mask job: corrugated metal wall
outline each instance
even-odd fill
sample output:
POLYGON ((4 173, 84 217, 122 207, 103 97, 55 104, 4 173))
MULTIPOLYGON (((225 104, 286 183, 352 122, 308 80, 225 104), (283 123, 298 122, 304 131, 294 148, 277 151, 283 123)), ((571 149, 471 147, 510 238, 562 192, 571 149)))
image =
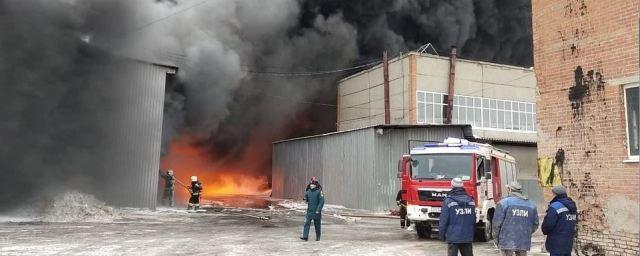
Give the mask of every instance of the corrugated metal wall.
MULTIPOLYGON (((376 173, 379 175, 378 180, 378 196, 379 200, 386 199, 379 207, 385 206, 390 207, 395 206, 395 198, 397 193, 400 189, 400 181, 397 177, 398 162, 401 156, 408 153, 409 146, 414 147, 423 145, 425 141, 442 141, 449 137, 464 138, 463 130, 459 128, 445 127, 439 127, 435 126, 428 128, 416 128, 394 129, 385 130, 384 136, 378 136, 376 140, 376 154, 375 158, 376 164, 376 173), (407 144, 412 140, 411 145, 407 144)), ((379 211, 384 209, 375 209, 379 211)))
POLYGON ((117 121, 110 132, 114 151, 111 154, 109 166, 116 178, 108 180, 112 183, 107 187, 105 193, 106 200, 116 205, 136 207, 155 208, 157 200, 158 176, 160 157, 165 87, 167 73, 175 73, 176 69, 143 62, 129 61, 116 82, 120 83, 118 89, 123 91, 122 96, 119 100, 119 109, 114 112, 118 114, 117 121))
MULTIPOLYGON (((464 137, 463 126, 439 126, 407 128, 390 126, 382 128, 382 135, 376 132, 377 128, 371 127, 357 130, 326 135, 274 143, 273 150, 272 183, 273 197, 301 199, 309 177, 315 176, 319 178, 326 196, 327 203, 341 205, 352 208, 382 211, 395 207, 395 197, 399 187, 399 181, 396 175, 397 171, 397 163, 401 156, 407 153, 409 148, 408 140, 435 141, 441 141, 448 137, 464 137)), ((416 141, 414 146, 423 143, 416 141)))

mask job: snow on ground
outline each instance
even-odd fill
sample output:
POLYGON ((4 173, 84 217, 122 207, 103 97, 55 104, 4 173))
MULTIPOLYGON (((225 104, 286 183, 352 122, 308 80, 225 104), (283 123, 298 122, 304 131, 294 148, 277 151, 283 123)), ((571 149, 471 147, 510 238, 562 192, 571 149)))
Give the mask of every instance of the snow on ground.
MULTIPOLYGON (((85 218, 79 218, 75 221, 65 222, 49 222, 33 221, 17 223, 5 222, 0 224, 0 255, 208 255, 445 255, 447 245, 435 239, 419 239, 414 231, 400 229, 398 219, 361 217, 356 221, 345 220, 344 215, 356 214, 366 216, 363 211, 350 209, 340 206, 327 205, 322 220, 322 240, 305 242, 299 239, 304 221, 305 203, 298 201, 269 199, 269 204, 263 208, 255 209, 229 207, 211 204, 200 212, 164 207, 153 210, 128 208, 114 209, 120 214, 111 221, 92 222, 85 218)), ((499 255, 492 243, 474 243, 474 256, 499 255)), ((538 252, 542 237, 537 236, 535 245, 538 252)), ((312 227, 310 238, 315 238, 312 227)), ((544 255, 537 252, 529 255, 544 255)), ((224 201, 229 198, 212 201, 224 201)))
POLYGON ((117 219, 121 217, 121 213, 116 209, 107 205, 93 196, 76 191, 70 191, 54 197, 51 201, 41 201, 6 212, 3 212, 0 216, 0 223, 5 222, 109 222, 117 219))
POLYGON ((57 196, 45 210, 41 218, 41 221, 46 222, 70 222, 75 221, 98 222, 108 222, 121 217, 121 213, 120 213, 112 207, 108 206, 103 202, 97 199, 93 196, 75 191, 70 191, 57 196))

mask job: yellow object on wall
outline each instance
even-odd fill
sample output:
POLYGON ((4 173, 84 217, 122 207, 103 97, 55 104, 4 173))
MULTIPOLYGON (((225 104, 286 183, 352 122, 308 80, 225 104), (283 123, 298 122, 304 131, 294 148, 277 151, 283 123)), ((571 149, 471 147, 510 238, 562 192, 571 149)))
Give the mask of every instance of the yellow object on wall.
POLYGON ((548 157, 544 158, 538 158, 538 173, 540 185, 544 187, 550 187, 558 185, 562 185, 561 178, 560 174, 562 170, 561 169, 562 167, 557 166, 555 163, 554 158, 548 157))

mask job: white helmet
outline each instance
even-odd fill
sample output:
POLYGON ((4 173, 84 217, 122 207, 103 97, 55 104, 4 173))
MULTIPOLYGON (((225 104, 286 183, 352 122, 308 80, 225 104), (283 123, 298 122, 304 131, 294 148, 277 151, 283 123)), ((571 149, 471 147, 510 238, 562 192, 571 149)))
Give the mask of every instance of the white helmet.
POLYGON ((169 170, 166 172, 170 175, 173 175, 174 171, 173 173, 173 170, 169 170))
POLYGON ((191 176, 191 181, 197 181, 197 176, 191 176))

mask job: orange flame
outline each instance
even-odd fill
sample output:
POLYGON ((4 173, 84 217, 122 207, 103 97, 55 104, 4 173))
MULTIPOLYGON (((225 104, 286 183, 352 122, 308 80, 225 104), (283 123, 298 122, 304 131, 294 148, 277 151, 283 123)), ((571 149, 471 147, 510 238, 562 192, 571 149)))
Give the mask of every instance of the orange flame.
MULTIPOLYGON (((203 187, 203 198, 225 195, 261 195, 269 192, 268 181, 267 176, 256 176, 247 174, 247 171, 235 166, 222 166, 212 161, 210 155, 205 152, 201 149, 193 145, 194 139, 189 136, 179 136, 171 142, 168 155, 164 156, 161 160, 161 170, 173 170, 176 178, 186 186, 190 186, 190 176, 197 176, 203 187)), ((178 200, 186 201, 189 196, 188 191, 179 184, 176 184, 176 196, 178 200)), ((251 163, 256 161, 246 161, 251 163)))

